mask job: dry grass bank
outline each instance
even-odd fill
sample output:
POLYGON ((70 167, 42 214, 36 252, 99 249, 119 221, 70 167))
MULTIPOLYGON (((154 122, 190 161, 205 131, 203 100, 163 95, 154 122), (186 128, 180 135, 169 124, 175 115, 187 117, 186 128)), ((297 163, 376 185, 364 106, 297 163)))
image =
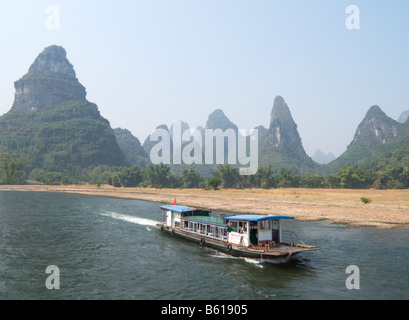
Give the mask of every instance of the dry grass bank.
POLYGON ((275 215, 290 215, 299 220, 328 220, 338 223, 342 223, 351 225, 372 226, 387 228, 404 225, 409 227, 409 190, 362 190, 328 189, 300 189, 296 188, 284 189, 247 189, 239 190, 231 189, 212 191, 208 191, 201 189, 164 189, 142 188, 117 188, 105 185, 100 187, 83 185, 57 186, 36 185, 27 185, 23 186, 0 186, 0 190, 43 191, 76 193, 80 194, 93 195, 171 203, 176 197, 179 204, 209 208, 215 211, 227 211, 241 213, 251 213, 275 215), (362 197, 370 198, 373 202, 365 204, 359 199, 362 197))

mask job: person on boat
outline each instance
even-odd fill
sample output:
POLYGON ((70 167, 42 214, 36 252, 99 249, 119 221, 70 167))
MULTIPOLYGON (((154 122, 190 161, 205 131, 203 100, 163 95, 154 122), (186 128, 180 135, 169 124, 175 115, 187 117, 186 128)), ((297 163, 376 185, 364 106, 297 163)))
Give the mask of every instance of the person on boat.
POLYGON ((229 232, 233 231, 233 227, 232 229, 230 221, 227 226, 226 231, 226 232, 230 233, 229 232))

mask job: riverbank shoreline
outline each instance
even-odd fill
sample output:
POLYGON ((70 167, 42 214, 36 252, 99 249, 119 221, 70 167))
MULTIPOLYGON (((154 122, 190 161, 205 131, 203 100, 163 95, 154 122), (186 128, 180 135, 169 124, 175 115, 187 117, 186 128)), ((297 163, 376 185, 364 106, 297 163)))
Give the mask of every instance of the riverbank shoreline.
POLYGON ((334 189, 307 189, 299 188, 277 189, 224 189, 220 190, 186 189, 125 188, 118 188, 107 185, 103 185, 99 187, 92 185, 20 185, 8 186, 0 185, 0 191, 12 190, 17 191, 60 192, 88 195, 151 201, 165 203, 172 203, 176 197, 177 204, 211 209, 216 212, 221 211, 240 213, 247 213, 271 215, 285 215, 292 216, 301 221, 311 221, 328 220, 335 223, 345 224, 349 226, 369 226, 381 228, 391 228, 401 226, 409 227, 409 190, 368 190, 334 189), (360 197, 370 198, 372 202, 364 205, 360 197))

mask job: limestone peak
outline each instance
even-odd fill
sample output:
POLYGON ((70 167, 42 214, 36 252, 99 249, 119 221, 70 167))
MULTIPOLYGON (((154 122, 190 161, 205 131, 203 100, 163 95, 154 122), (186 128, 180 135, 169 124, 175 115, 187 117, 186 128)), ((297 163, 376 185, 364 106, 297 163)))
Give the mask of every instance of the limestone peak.
POLYGON ((29 69, 29 74, 40 72, 60 73, 75 78, 76 76, 73 66, 67 59, 67 54, 64 48, 60 46, 54 45, 45 48, 37 57, 29 69))
POLYGON ((85 100, 86 96, 86 89, 81 85, 76 77, 72 64, 68 61, 66 52, 64 48, 60 46, 53 45, 46 48, 39 54, 30 67, 28 73, 14 83, 15 89, 15 97, 12 110, 29 111, 35 111, 54 106, 66 101, 75 100, 85 100))
POLYGON ((224 131, 228 129, 232 129, 236 131, 238 130, 236 125, 230 121, 221 109, 216 109, 210 114, 206 123, 206 129, 220 129, 224 131))

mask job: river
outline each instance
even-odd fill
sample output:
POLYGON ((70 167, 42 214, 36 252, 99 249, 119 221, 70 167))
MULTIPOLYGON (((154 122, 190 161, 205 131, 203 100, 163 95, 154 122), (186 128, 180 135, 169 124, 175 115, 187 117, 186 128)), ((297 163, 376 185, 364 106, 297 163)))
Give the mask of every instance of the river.
POLYGON ((322 250, 303 253, 286 262, 269 262, 233 257, 199 245, 163 234, 155 224, 161 220, 160 203, 60 193, 10 191, 0 191, 0 299, 68 299, 197 300, 223 300, 356 299, 409 299, 409 232, 408 228, 380 229, 369 227, 351 227, 326 221, 304 222, 293 220, 285 221, 285 228, 296 232, 305 243, 319 246, 322 250), (352 272, 347 272, 348 266, 355 266, 352 272), (353 283, 355 288, 348 288, 347 283, 353 283))

